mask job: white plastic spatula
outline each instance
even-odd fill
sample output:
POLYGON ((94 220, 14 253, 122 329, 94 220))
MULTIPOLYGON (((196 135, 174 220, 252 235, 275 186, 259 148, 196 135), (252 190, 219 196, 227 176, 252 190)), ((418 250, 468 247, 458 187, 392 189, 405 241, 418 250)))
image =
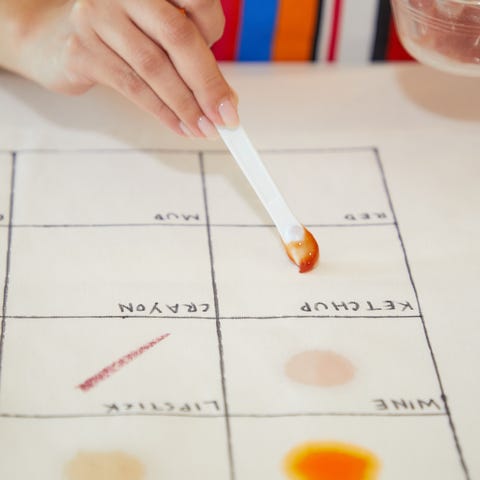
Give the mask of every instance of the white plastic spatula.
POLYGON ((241 126, 233 129, 217 126, 218 132, 261 201, 274 223, 281 237, 289 256, 300 268, 300 272, 305 272, 311 270, 318 259, 318 246, 313 236, 294 216, 264 165, 257 151, 244 130, 241 126))

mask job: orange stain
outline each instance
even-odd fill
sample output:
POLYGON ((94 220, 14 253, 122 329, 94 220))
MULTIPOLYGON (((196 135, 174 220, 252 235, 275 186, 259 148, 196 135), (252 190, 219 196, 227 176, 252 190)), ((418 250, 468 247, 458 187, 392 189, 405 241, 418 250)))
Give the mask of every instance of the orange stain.
POLYGON ((285 465, 287 473, 290 479, 295 480, 376 480, 378 477, 379 463, 375 456, 370 452, 359 447, 347 444, 327 442, 317 443, 312 442, 300 446, 291 451, 287 456, 285 465))
POLYGON ((300 273, 304 273, 313 269, 319 258, 319 250, 317 242, 311 233, 304 227, 304 238, 299 241, 293 241, 285 245, 285 248, 289 257, 299 268, 300 273))

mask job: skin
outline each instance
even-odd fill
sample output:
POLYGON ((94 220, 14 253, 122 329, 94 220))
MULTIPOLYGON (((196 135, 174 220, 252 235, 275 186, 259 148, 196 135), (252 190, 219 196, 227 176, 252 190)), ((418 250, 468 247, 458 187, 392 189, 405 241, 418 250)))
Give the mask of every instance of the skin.
POLYGON ((222 36, 225 20, 219 0, 126 0, 0 0, 0 65, 36 82, 53 91, 75 95, 82 94, 98 83, 114 89, 151 114, 180 135, 204 137, 216 135, 213 124, 234 126, 238 123, 236 95, 223 77, 209 47, 222 36), (231 114, 226 118, 221 115, 225 108, 231 114))

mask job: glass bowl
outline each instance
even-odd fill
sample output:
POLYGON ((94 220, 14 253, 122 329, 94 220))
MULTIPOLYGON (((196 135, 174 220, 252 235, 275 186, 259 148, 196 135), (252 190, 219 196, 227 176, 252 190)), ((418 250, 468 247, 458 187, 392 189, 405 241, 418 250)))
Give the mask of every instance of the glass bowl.
POLYGON ((391 0, 395 20, 399 36, 404 46, 411 55, 421 62, 444 71, 469 76, 480 76, 480 0, 391 0))

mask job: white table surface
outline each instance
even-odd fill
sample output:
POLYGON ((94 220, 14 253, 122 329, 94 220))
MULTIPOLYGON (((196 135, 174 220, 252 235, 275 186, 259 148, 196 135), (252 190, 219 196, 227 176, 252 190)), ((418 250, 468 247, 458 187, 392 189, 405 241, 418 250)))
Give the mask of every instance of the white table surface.
MULTIPOLYGON (((480 80, 453 77, 413 63, 354 68, 333 68, 304 65, 223 65, 223 70, 240 95, 240 111, 244 126, 259 149, 285 148, 378 147, 415 281, 433 349, 464 458, 472 479, 480 479, 480 417, 478 407, 480 391, 480 301, 480 80)), ((225 149, 221 143, 177 138, 113 92, 98 88, 81 97, 73 98, 56 95, 3 71, 0 75, 0 150, 46 148, 59 149, 118 148, 225 149)))

